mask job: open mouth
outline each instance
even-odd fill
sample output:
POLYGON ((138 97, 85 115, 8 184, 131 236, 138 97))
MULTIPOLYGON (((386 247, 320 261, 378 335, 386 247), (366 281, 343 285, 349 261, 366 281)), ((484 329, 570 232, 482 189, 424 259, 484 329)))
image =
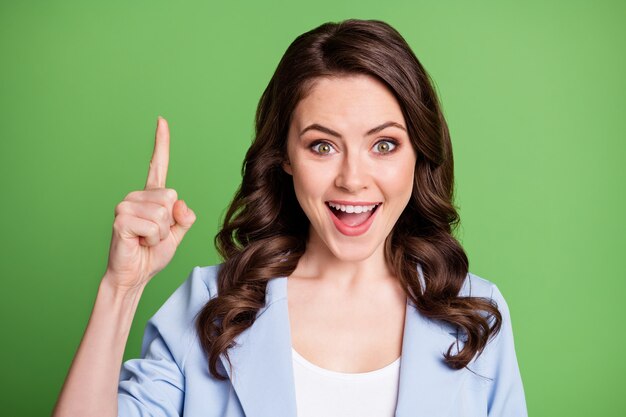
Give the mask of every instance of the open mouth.
POLYGON ((367 222, 371 218, 382 203, 377 203, 357 205, 345 205, 329 201, 325 203, 329 208, 332 215, 344 225, 348 227, 353 228, 360 226, 367 222))

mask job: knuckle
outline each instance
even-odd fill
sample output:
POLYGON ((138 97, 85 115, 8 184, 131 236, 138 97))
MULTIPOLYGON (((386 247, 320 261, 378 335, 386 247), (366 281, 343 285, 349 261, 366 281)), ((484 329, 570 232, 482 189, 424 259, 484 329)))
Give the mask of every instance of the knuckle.
POLYGON ((113 223, 113 229, 117 231, 118 231, 123 227, 125 220, 125 216, 123 215, 117 215, 113 223))
POLYGON ((116 205, 115 208, 115 215, 117 216, 124 212, 126 209, 128 205, 128 202, 125 200, 116 205))
POLYGON ((132 200, 136 198, 138 192, 136 191, 131 191, 125 196, 124 200, 132 200))
POLYGON ((163 221, 167 221, 169 219, 169 215, 168 211, 165 207, 161 206, 159 206, 158 210, 157 208, 157 213, 159 220, 163 221))
POLYGON ((178 199, 178 195, 175 189, 166 189, 166 197, 170 202, 174 202, 178 199))
POLYGON ((149 234, 152 236, 158 236, 160 235, 160 231, 159 226, 155 223, 151 222, 149 226, 149 234))

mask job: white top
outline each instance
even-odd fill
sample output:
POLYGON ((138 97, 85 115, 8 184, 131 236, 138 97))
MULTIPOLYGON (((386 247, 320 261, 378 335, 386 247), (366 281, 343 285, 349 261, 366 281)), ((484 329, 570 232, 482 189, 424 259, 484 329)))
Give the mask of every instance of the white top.
POLYGON ((308 361, 292 348, 296 400, 298 417, 344 417, 349 416, 370 417, 392 417, 395 413, 399 381, 400 357, 390 364, 380 369, 363 373, 342 373, 322 368, 308 361))

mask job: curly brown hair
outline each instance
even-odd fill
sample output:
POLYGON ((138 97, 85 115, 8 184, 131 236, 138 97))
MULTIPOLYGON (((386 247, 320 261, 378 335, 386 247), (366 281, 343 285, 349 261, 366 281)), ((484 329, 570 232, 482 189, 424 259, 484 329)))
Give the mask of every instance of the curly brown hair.
POLYGON ((446 363, 453 369, 461 369, 482 352, 490 338, 500 331, 502 317, 493 301, 480 297, 458 296, 468 272, 468 259, 462 247, 452 234, 460 220, 453 202, 453 157, 449 131, 429 76, 404 39, 394 28, 382 21, 349 19, 338 23, 326 23, 297 37, 287 49, 259 102, 256 114, 255 138, 245 157, 242 168, 242 182, 225 216, 222 228, 215 237, 215 244, 224 261, 218 272, 218 295, 207 302, 197 317, 196 326, 202 346, 208 357, 210 374, 221 380, 228 378, 218 373, 217 362, 222 352, 226 357, 235 337, 254 323, 258 310, 264 306, 266 286, 269 279, 292 274, 304 252, 309 229, 309 222, 295 196, 292 178, 280 166, 286 158, 287 134, 294 108, 309 92, 316 77, 361 74, 373 76, 384 83, 394 95, 401 107, 407 126, 407 131, 417 155, 412 196, 385 243, 385 257, 409 297, 422 315, 434 320, 440 320, 453 326, 463 341, 463 348, 453 355, 454 342, 443 356, 446 363), (419 278, 418 264, 422 270, 424 286, 419 278))

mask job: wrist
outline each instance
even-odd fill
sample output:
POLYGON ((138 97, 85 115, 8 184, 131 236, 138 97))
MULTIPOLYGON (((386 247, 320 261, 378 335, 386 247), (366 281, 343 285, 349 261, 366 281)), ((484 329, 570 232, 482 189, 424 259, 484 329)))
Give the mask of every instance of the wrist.
POLYGON ((145 287, 145 284, 128 286, 114 284, 118 281, 111 274, 107 272, 102 279, 99 286, 99 292, 106 294, 108 298, 121 301, 130 301, 138 299, 141 295, 145 287))

